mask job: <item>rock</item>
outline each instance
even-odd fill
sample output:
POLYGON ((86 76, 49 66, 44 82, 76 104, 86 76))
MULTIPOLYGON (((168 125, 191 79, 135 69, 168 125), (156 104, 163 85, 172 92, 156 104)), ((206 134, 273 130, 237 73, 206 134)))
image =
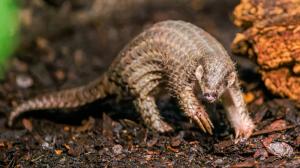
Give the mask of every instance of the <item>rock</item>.
POLYGON ((112 149, 114 154, 118 155, 122 153, 123 149, 123 147, 121 145, 117 144, 118 145, 114 145, 112 149))
POLYGON ((26 89, 27 88, 31 87, 33 84, 33 80, 30 76, 26 75, 18 75, 16 78, 16 83, 18 87, 26 89))
POLYGON ((291 157, 293 154, 293 148, 288 144, 284 142, 273 142, 275 143, 270 143, 267 147, 268 152, 276 156, 281 157, 291 157))

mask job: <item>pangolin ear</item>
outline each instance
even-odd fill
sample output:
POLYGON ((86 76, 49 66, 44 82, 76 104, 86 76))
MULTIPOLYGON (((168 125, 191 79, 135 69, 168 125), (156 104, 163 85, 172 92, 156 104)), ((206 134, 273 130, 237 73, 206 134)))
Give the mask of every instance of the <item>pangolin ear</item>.
POLYGON ((229 86, 233 85, 237 77, 236 72, 234 71, 230 73, 227 77, 227 86, 229 86))
POLYGON ((202 66, 198 66, 196 70, 195 71, 195 75, 198 80, 201 80, 203 75, 204 70, 203 70, 202 66))

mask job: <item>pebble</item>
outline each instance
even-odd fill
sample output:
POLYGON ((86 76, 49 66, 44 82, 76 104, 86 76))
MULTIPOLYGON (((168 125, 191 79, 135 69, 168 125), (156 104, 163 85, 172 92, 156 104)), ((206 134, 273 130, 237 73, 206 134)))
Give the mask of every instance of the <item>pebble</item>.
POLYGON ((59 161, 61 164, 66 162, 66 158, 64 157, 59 160, 59 161))
POLYGON ((52 149, 52 148, 48 142, 43 142, 41 146, 42 146, 43 149, 52 149))
POLYGON ((220 158, 214 161, 214 163, 218 165, 223 164, 224 164, 224 160, 220 158))
POLYGON ((117 144, 118 145, 114 145, 112 149, 114 154, 118 155, 122 153, 123 147, 121 145, 117 144))
POLYGON ((16 83, 18 87, 26 89, 27 88, 31 87, 33 84, 33 80, 30 76, 26 75, 18 75, 16 78, 16 83))
POLYGON ((45 140, 45 141, 50 142, 52 141, 52 136, 48 135, 46 135, 45 140))
POLYGON ((290 157, 293 153, 293 148, 288 144, 284 142, 274 142, 267 146, 267 148, 268 152, 276 156, 281 157, 290 157))

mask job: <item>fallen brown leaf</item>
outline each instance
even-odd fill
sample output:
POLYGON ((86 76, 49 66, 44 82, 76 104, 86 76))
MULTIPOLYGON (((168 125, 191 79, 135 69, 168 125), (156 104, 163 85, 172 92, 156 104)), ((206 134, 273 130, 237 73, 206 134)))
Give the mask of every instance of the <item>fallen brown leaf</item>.
POLYGON ((94 127, 95 123, 95 119, 93 117, 89 117, 88 120, 84 120, 83 123, 83 125, 76 128, 75 131, 78 132, 84 132, 90 130, 94 127))
POLYGON ((160 151, 158 151, 148 150, 147 153, 149 155, 159 155, 160 153, 160 151))
POLYGON ((235 164, 230 167, 232 168, 241 168, 254 167, 257 163, 258 162, 254 160, 252 161, 246 161, 235 164))
POLYGON ((265 148, 266 147, 267 149, 267 145, 268 147, 270 143, 271 144, 273 140, 273 137, 272 136, 268 136, 268 137, 261 140, 261 141, 265 148))
POLYGON ((174 147, 178 147, 181 143, 182 139, 178 136, 174 137, 172 137, 171 140, 171 146, 174 147))
POLYGON ((64 126, 63 130, 66 132, 70 131, 70 127, 68 126, 64 126))
POLYGON ((70 148, 71 147, 67 144, 63 144, 63 145, 68 151, 70 148))
POLYGON ((284 120, 280 119, 281 120, 277 120, 271 123, 270 125, 266 126, 265 130, 281 130, 287 127, 288 123, 284 120))
POLYGON ((113 139, 113 120, 105 113, 103 113, 102 116, 103 120, 102 127, 102 132, 103 136, 104 136, 109 139, 113 139))
POLYGON ((175 153, 178 153, 179 151, 179 149, 174 148, 169 145, 167 145, 167 149, 175 153))
POLYGON ((266 134, 279 131, 282 131, 296 127, 295 125, 291 125, 289 126, 288 126, 281 128, 271 130, 267 129, 257 131, 252 134, 252 136, 263 135, 261 134, 266 134))
POLYGON ((55 152, 56 155, 61 155, 63 151, 59 149, 56 149, 55 152))
POLYGON ((300 135, 298 135, 295 141, 297 143, 295 144, 299 146, 300 144, 300 135))
POLYGON ((244 94, 243 93, 244 100, 246 104, 248 104, 252 102, 253 102, 253 101, 255 98, 254 94, 252 92, 248 92, 244 94))
POLYGON ((253 156, 255 159, 261 159, 259 160, 264 159, 268 158, 268 156, 269 156, 267 151, 266 150, 262 148, 263 149, 260 149, 256 150, 256 151, 253 156))
POLYGON ((226 140, 222 141, 216 144, 214 144, 214 148, 217 150, 224 150, 226 148, 235 144, 233 140, 226 140))
POLYGON ((5 146, 4 142, 0 142, 0 149, 5 147, 6 145, 5 146))
POLYGON ((32 123, 29 119, 24 118, 23 120, 22 118, 22 123, 26 130, 29 130, 27 131, 32 132, 33 128, 32 123))

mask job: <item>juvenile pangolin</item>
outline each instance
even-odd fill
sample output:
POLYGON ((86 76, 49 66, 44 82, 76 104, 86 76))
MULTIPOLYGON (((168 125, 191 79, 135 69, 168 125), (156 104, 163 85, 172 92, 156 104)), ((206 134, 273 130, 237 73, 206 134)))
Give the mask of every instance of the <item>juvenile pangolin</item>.
POLYGON ((247 138, 253 133, 254 125, 247 111, 239 85, 237 75, 233 61, 219 42, 209 34, 200 28, 190 23, 182 21, 174 21, 170 20, 157 23, 140 34, 122 50, 106 72, 98 79, 86 85, 71 89, 64 90, 36 97, 22 103, 14 108, 9 117, 8 125, 12 126, 13 122, 19 115, 32 110, 58 109, 73 108, 78 107, 110 95, 115 95, 119 97, 130 95, 134 98, 134 105, 148 127, 160 132, 167 132, 173 130, 170 125, 163 121, 156 104, 154 90, 159 87, 169 93, 177 99, 180 106, 184 113, 196 123, 205 132, 212 134, 213 125, 202 103, 203 100, 210 103, 214 103, 217 99, 221 99, 227 112, 228 119, 235 130, 236 138, 247 138), (197 93, 202 96, 199 99, 197 93))

